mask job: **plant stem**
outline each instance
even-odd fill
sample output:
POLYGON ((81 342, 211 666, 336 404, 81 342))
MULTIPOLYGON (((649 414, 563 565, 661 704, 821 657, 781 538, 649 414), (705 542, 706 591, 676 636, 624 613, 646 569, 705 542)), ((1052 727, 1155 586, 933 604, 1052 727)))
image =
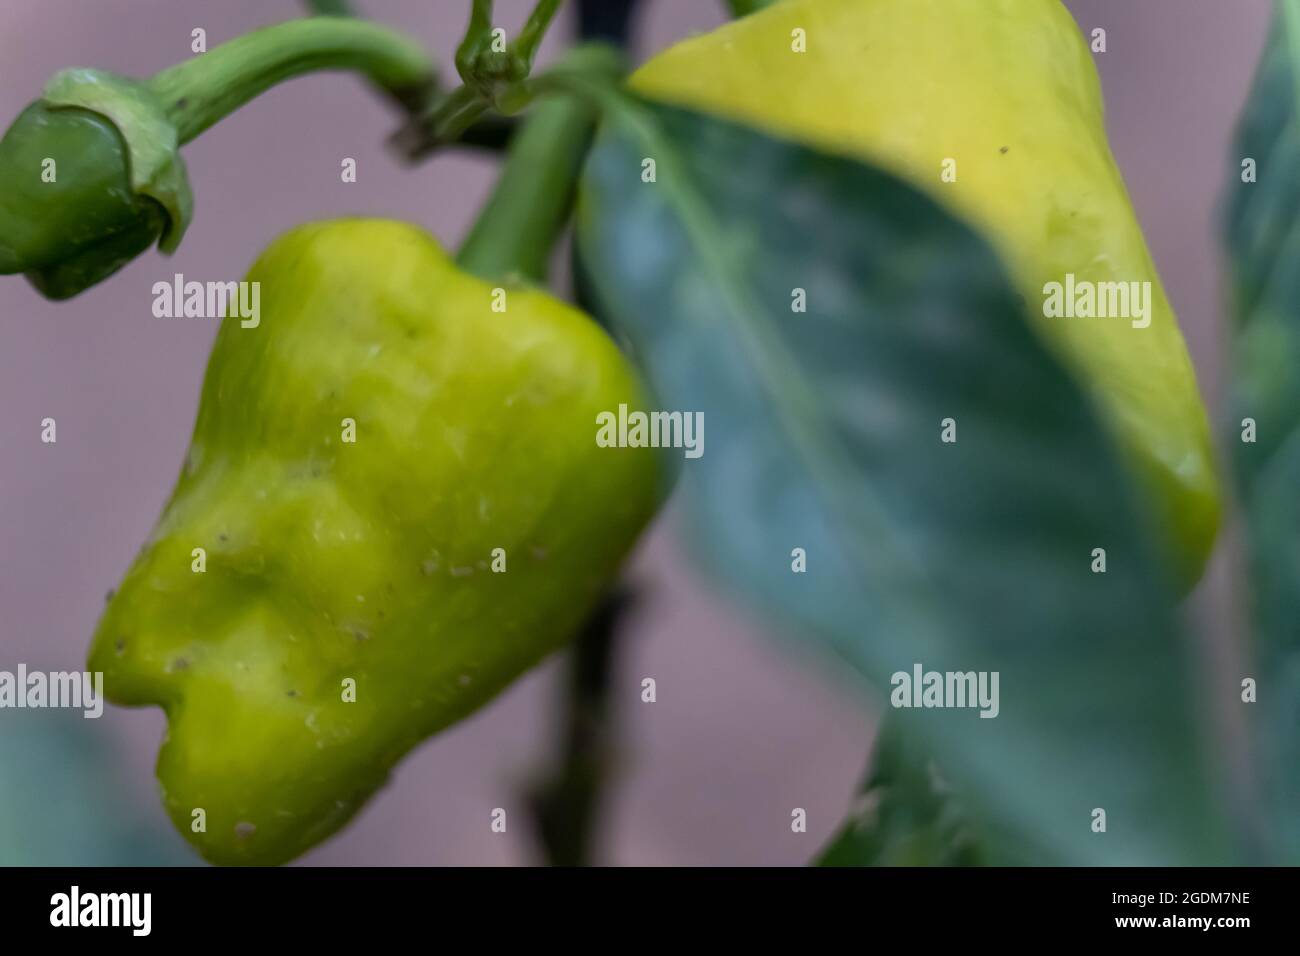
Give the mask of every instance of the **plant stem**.
POLYGON ((473 0, 472 5, 470 19, 462 45, 487 37, 493 29, 493 18, 494 0, 473 0))
POLYGON ((519 126, 518 120, 494 115, 487 115, 464 131, 455 145, 476 148, 492 152, 500 153, 506 150, 519 126))
POLYGON ((526 60, 530 68, 543 39, 563 0, 539 0, 514 44, 515 52, 526 60))
POLYGON ((599 812, 604 785, 614 758, 616 732, 610 689, 619 628, 635 601, 635 596, 624 587, 612 590, 592 615, 568 655, 560 718, 560 749, 558 765, 541 775, 528 794, 537 832, 551 866, 588 866, 593 823, 599 812))
POLYGON ((461 86, 452 91, 436 105, 429 117, 429 123, 432 129, 437 131, 437 140, 444 142, 456 141, 473 124, 483 117, 490 107, 472 90, 466 86, 461 86))
MULTIPOLYGON (((462 247, 458 259, 462 267, 488 280, 499 280, 513 274, 539 283, 545 280, 551 249, 567 220, 576 181, 594 129, 597 109, 587 100, 572 96, 558 96, 537 102, 513 138, 498 184, 462 247)), ((622 72, 622 57, 616 51, 604 45, 590 45, 573 49, 564 60, 564 67, 587 73, 599 71, 622 72)))
POLYGON ((362 73, 404 106, 416 106, 426 97, 435 77, 434 66, 422 49, 404 35, 361 19, 322 16, 285 22, 250 33, 161 72, 149 81, 149 86, 166 103, 169 117, 176 125, 182 146, 240 107, 281 82, 320 70, 344 70, 362 73))

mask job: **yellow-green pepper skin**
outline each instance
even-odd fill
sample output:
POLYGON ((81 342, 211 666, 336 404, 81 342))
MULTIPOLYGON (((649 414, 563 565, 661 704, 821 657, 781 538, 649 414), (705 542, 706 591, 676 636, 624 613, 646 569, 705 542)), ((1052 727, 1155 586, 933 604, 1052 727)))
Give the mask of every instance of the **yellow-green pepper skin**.
POLYGON ((654 56, 631 79, 632 88, 648 96, 727 117, 824 149, 872 162, 915 184, 987 233, 1019 284, 1036 327, 1092 388, 1148 492, 1183 588, 1196 582, 1215 539, 1220 515, 1219 490, 1205 411, 1189 356, 1107 141, 1101 87, 1088 45, 1061 0, 781 0, 765 9, 654 56), (1150 282, 1149 326, 1137 327, 1125 318, 1050 317, 1044 313, 1045 288, 1072 275, 1083 284, 1150 282))
POLYGON ((218 864, 275 864, 290 860, 340 828, 384 782, 391 767, 423 739, 474 710, 572 636, 655 511, 661 494, 654 450, 597 447, 597 414, 644 404, 633 368, 594 321, 541 291, 521 286, 503 290, 465 273, 420 229, 392 221, 342 220, 298 227, 275 242, 252 268, 247 281, 261 283, 261 322, 255 328, 225 319, 210 359, 193 438, 178 484, 154 532, 111 600, 92 643, 89 667, 104 673, 106 696, 124 705, 161 704, 169 721, 157 768, 165 805, 176 826, 207 859, 218 864))

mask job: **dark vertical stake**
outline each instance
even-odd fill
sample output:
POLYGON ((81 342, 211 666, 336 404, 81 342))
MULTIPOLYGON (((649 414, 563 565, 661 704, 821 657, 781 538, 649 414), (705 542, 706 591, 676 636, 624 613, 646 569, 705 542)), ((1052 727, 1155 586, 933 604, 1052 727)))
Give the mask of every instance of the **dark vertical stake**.
POLYGON ((557 721, 559 748, 554 765, 539 775, 526 795, 536 834, 550 866, 583 866, 591 863, 591 842, 611 773, 617 769, 617 723, 611 691, 620 627, 635 599, 624 585, 616 585, 603 599, 567 653, 557 721))
POLYGON ((640 0, 579 0, 577 7, 577 35, 584 40, 603 40, 627 49, 631 37, 633 16, 640 0))

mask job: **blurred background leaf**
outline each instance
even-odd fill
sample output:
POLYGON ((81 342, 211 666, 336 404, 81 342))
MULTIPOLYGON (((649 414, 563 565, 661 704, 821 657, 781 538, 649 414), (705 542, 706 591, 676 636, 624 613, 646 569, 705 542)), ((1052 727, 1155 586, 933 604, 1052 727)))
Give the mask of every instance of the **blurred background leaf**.
POLYGON ((845 825, 826 848, 818 862, 824 866, 961 866, 984 865, 991 861, 985 848, 986 840, 978 832, 936 764, 911 747, 895 722, 886 718, 876 740, 870 769, 859 797, 845 825))
POLYGON ((0 710, 0 844, 0 866, 153 866, 194 864, 196 860, 167 822, 151 793, 146 796, 147 805, 128 793, 124 785, 125 776, 113 750, 112 737, 99 720, 84 718, 79 710, 46 709, 26 710, 0 710))
POLYGON ((351 0, 304 0, 310 12, 318 15, 351 16, 357 15, 351 0))
POLYGON ((879 701, 897 671, 998 671, 1002 713, 983 720, 972 710, 914 709, 890 713, 960 789, 972 815, 1000 835, 1041 849, 1040 861, 1113 864, 1217 862, 1228 858, 1224 824, 1213 796, 1197 719, 1190 650, 1176 626, 1167 571, 1159 566, 1147 516, 1090 400, 1032 332, 999 262, 983 240, 915 189, 873 168, 762 135, 745 127, 622 95, 608 105, 606 129, 590 158, 578 218, 580 251, 606 320, 633 341, 664 409, 704 413, 708 436, 703 458, 682 462, 690 528, 697 551, 715 575, 806 645, 831 654, 879 701), (1092 549, 1106 548, 1108 573, 1091 573, 1092 549), (943 419, 956 419, 957 443, 939 441, 943 419), (1107 833, 1091 832, 1093 808, 1107 811, 1107 833), (806 549, 807 573, 791 573, 794 548, 806 549), (657 181, 641 182, 646 157, 656 160, 657 181), (807 313, 791 311, 799 289, 806 290, 807 313))
POLYGON ((1238 130, 1231 180, 1227 189, 1225 235, 1229 253, 1236 319, 1233 334, 1233 420, 1226 441, 1232 450, 1246 527, 1257 659, 1258 702, 1252 706, 1258 744, 1255 756, 1271 807, 1272 825, 1283 838, 1266 840, 1291 863, 1300 862, 1300 498, 1300 280, 1300 66, 1300 0, 1284 0, 1278 4, 1269 42, 1238 130), (1254 422, 1255 440, 1244 441, 1245 418, 1254 422))

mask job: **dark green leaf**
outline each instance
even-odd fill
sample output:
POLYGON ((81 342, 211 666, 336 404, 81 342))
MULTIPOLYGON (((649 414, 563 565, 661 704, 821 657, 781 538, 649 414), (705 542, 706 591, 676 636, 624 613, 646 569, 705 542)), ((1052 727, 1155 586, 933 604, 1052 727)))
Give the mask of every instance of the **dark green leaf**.
POLYGON ((887 720, 876 742, 870 770, 850 818, 818 860, 822 866, 901 866, 980 865, 989 861, 980 836, 936 764, 912 748, 896 724, 887 720))
POLYGON ((884 696, 896 671, 999 672, 1001 710, 997 719, 981 719, 974 709, 907 709, 892 714, 969 797, 971 815, 1071 863, 1213 862, 1226 858, 1224 832, 1203 765, 1187 649, 1175 625, 1168 574, 1159 567, 1146 514, 1088 398, 1030 330, 1020 302, 986 243, 921 193, 875 169, 765 136, 744 127, 637 99, 609 97, 607 126, 590 159, 578 224, 581 249, 605 316, 634 342, 664 409, 704 413, 708 436, 703 458, 681 461, 691 532, 712 572, 811 645, 832 653, 860 683, 884 696), (940 442, 941 420, 957 421, 958 442, 940 442), (1091 573, 1092 550, 1107 551, 1108 572, 1091 573), (1107 833, 1091 832, 1094 807, 1107 811, 1107 833), (794 548, 807 552, 807 573, 791 573, 794 548), (794 289, 807 290, 807 313, 792 312, 794 289), (656 182, 642 182, 645 158, 656 160, 656 182))
POLYGON ((1257 680, 1257 703, 1249 704, 1258 736, 1257 761, 1265 779, 1272 820, 1284 836, 1280 842, 1271 834, 1266 842, 1295 862, 1300 861, 1300 492, 1300 247, 1300 1, 1281 2, 1249 102, 1240 124, 1228 190, 1226 231, 1235 296, 1233 418, 1226 442, 1233 451, 1247 531, 1258 657, 1256 670, 1244 676, 1257 680), (1255 182, 1248 181, 1248 164, 1254 163, 1255 182), (1249 441, 1247 418, 1253 423, 1255 440, 1249 441))

